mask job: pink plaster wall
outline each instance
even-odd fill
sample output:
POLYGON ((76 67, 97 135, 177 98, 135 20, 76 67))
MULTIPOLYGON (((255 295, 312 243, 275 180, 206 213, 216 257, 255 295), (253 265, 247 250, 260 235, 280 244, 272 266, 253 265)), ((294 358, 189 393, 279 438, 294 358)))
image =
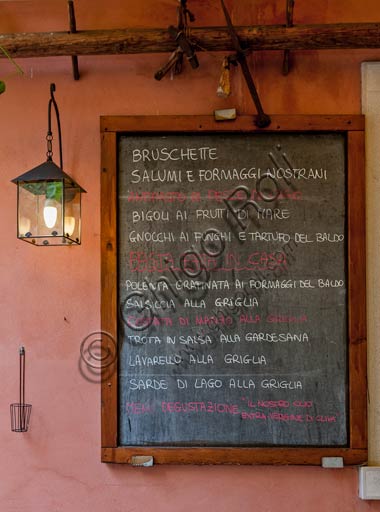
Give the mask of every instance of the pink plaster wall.
MULTIPOLYGON (((100 328, 99 169, 100 165, 99 116, 118 114, 211 114, 215 108, 236 107, 241 114, 255 112, 239 74, 233 77, 233 95, 226 101, 214 95, 222 56, 199 53, 201 69, 186 71, 174 80, 153 81, 153 74, 166 59, 166 55, 98 57, 80 58, 81 80, 76 83, 72 80, 70 58, 29 59, 20 62, 25 71, 25 77, 16 76, 11 65, 2 60, 0 78, 6 78, 8 91, 0 97, 0 160, 2 183, 0 190, 1 217, 0 292, 0 511, 5 512, 100 512, 201 511, 214 512, 275 511, 342 512, 380 510, 380 503, 360 501, 357 495, 357 469, 333 470, 308 467, 156 467, 145 469, 100 464, 100 386, 86 381, 78 371, 79 345, 85 335, 100 328), (83 201, 83 246, 70 248, 36 248, 15 239, 16 188, 9 180, 43 161, 45 152, 46 114, 49 84, 55 81, 62 122, 65 168, 88 192, 83 201), (8 406, 17 399, 18 346, 24 344, 27 350, 27 398, 33 405, 31 428, 27 434, 10 433, 8 406)), ((380 51, 347 52, 298 52, 294 54, 294 68, 287 78, 281 76, 281 52, 258 54, 251 61, 265 108, 269 113, 360 113, 360 62, 380 59, 380 51)), ((77 28, 107 28, 129 26, 165 26, 175 21, 176 0, 124 0, 76 0, 77 28)), ((67 30, 66 0, 0 2, 0 32, 67 30)), ((295 21, 299 23, 353 21, 379 21, 380 11, 377 0, 314 0, 296 3, 295 21)), ((235 22, 242 24, 283 22, 285 1, 280 0, 226 0, 235 22)), ((189 5, 196 15, 198 25, 224 24, 218 1, 191 0, 189 5)))

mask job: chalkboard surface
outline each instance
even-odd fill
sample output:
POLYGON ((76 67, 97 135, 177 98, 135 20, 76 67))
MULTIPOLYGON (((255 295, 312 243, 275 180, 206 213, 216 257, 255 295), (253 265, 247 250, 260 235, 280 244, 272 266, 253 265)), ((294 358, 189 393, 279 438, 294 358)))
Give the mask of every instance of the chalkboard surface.
POLYGON ((122 135, 119 139, 118 214, 118 274, 120 355, 119 360, 119 444, 133 446, 344 446, 348 445, 347 372, 346 136, 340 133, 228 133, 122 135))

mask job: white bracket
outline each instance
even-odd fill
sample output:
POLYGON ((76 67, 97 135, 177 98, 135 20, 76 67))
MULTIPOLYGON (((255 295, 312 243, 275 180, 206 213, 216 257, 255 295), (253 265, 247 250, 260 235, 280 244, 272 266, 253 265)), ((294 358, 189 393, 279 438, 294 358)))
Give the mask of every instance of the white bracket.
POLYGON ((343 468, 344 466, 344 461, 342 457, 322 457, 322 467, 325 468, 343 468))
POLYGON ((153 465, 153 456, 132 456, 130 462, 131 465, 135 467, 152 467, 153 465))

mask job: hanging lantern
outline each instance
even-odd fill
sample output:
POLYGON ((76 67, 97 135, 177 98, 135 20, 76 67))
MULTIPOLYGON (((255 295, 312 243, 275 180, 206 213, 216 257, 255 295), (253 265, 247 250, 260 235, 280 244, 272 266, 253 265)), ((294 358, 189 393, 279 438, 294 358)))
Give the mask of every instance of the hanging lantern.
POLYGON ((81 194, 86 191, 63 171, 61 131, 58 108, 54 96, 55 84, 50 84, 50 91, 51 96, 48 107, 47 161, 11 181, 17 184, 17 211, 18 215, 17 230, 17 238, 36 245, 49 246, 81 244, 81 194), (53 104, 56 115, 58 128, 60 160, 60 167, 53 162, 51 120, 51 108, 53 104))

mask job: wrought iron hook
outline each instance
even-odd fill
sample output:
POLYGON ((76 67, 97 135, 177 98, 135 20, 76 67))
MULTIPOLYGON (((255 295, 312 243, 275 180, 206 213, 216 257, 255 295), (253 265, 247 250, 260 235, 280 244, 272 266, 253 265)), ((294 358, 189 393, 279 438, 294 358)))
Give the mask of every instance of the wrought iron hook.
POLYGON ((48 160, 52 160, 52 141, 51 118, 51 107, 53 104, 56 117, 58 131, 59 152, 60 160, 60 167, 62 171, 63 169, 62 144, 61 127, 58 106, 55 99, 54 94, 56 87, 54 83, 50 83, 50 99, 48 105, 48 121, 47 144, 47 150, 48 148, 47 154, 48 160))

